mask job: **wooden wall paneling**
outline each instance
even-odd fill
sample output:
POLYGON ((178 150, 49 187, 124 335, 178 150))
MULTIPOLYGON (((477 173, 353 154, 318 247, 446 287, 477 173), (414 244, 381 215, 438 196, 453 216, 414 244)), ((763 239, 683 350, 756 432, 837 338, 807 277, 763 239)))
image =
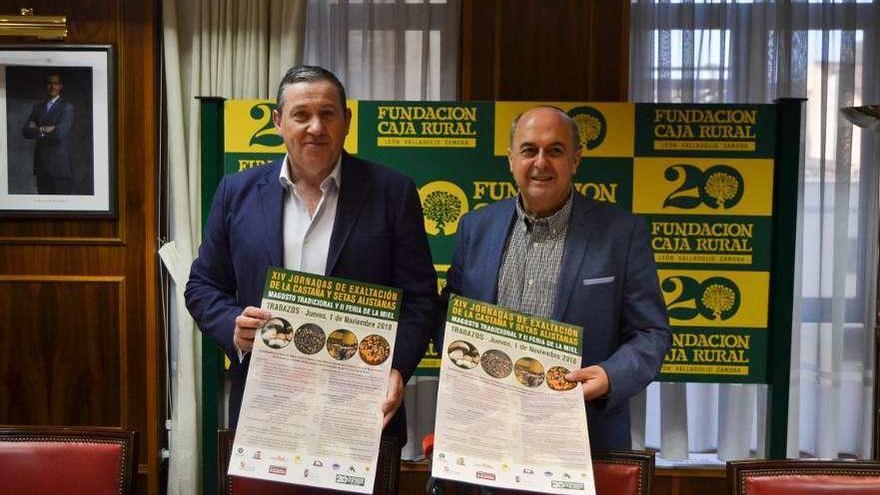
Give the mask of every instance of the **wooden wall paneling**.
POLYGON ((579 60, 578 56, 585 47, 580 25, 585 20, 582 14, 584 8, 580 2, 516 1, 501 8, 499 75, 501 84, 497 99, 558 100, 577 100, 577 94, 584 92, 584 84, 589 88, 589 81, 584 81, 580 76, 582 72, 581 68, 586 61, 579 60))
POLYGON ((629 40, 630 0, 612 1, 582 2, 589 10, 590 26, 587 30, 589 41, 587 52, 589 63, 589 72, 583 76, 594 86, 589 90, 589 94, 601 95, 602 100, 615 101, 628 101, 629 40), (590 77, 591 74, 596 74, 601 77, 590 77))
MULTIPOLYGON (((31 0, 26 3, 38 14, 68 16, 70 43, 111 43, 115 45, 115 99, 117 219, 42 218, 2 218, 0 224, 0 307, 4 310, 0 332, 0 372, 21 361, 28 362, 28 376, 41 377, 32 370, 43 369, 45 374, 27 395, 0 400, 0 424, 110 425, 139 431, 137 493, 154 495, 165 491, 161 485, 159 451, 160 425, 165 424, 159 398, 164 396, 162 385, 163 340, 157 328, 157 215, 158 99, 159 29, 158 0, 31 0), (40 305, 38 297, 50 301, 37 316, 28 316, 26 325, 53 325, 57 322, 87 327, 74 334, 64 333, 65 351, 41 342, 40 333, 19 344, 20 356, 6 353, 17 343, 10 339, 19 332, 19 318, 13 310, 40 305), (115 378, 95 378, 92 370, 110 367, 115 378), (69 377, 58 375, 59 357, 72 370, 69 377), (26 409, 14 412, 7 404, 17 400, 26 409), (107 333, 118 336, 110 349, 107 333), (71 334, 83 339, 80 343, 69 341, 71 334), (82 355, 85 360, 76 363, 75 355, 82 355)), ((0 13, 16 13, 21 4, 0 0, 0 13)), ((41 43, 30 39, 8 39, 3 42, 41 43)), ((12 387, 13 373, 0 386, 12 387)))
POLYGON ((496 65, 496 43, 497 23, 496 9, 500 9, 500 5, 494 0, 485 0, 476 4, 471 1, 465 0, 462 5, 460 61, 461 62, 459 92, 461 99, 466 100, 491 99, 485 95, 492 95, 497 92, 495 75, 498 71, 496 65))
POLYGON ((0 222, 0 243, 13 244, 73 244, 77 245, 88 244, 124 244, 124 220, 81 220, 74 223, 65 221, 22 218, 14 220, 4 219, 0 222))
POLYGON ((652 495, 694 495, 723 494, 727 493, 726 472, 723 467, 714 469, 708 468, 659 468, 655 470, 655 474, 652 495))
POLYGON ((127 315, 131 324, 137 323, 138 339, 128 344, 131 353, 129 383, 133 388, 129 392, 130 399, 139 401, 138 407, 129 407, 130 423, 143 433, 139 473, 147 478, 146 493, 155 494, 163 491, 159 485, 159 447, 160 423, 164 423, 158 404, 159 391, 160 348, 163 344, 157 321, 157 265, 156 176, 158 165, 157 147, 158 137, 157 105, 158 23, 157 8, 155 2, 126 2, 120 0, 122 7, 122 48, 126 53, 120 57, 118 70, 120 85, 125 90, 119 92, 119 134, 120 175, 126 185, 125 207, 128 213, 129 225, 139 225, 137 229, 131 228, 126 233, 128 246, 138 246, 126 256, 126 272, 137 276, 137 283, 128 295, 133 304, 143 304, 140 310, 127 315))
POLYGON ((125 313, 125 279, 121 277, 81 276, 14 276, 0 275, 0 314, 7 315, 7 329, 0 336, 0 415, 5 423, 18 424, 123 427, 122 413, 126 406, 122 365, 127 354, 125 321, 119 317, 125 313))
POLYGON ((626 101, 627 95, 629 2, 625 0, 593 2, 573 0, 464 0, 462 4, 462 45, 460 91, 463 100, 553 100, 626 101))

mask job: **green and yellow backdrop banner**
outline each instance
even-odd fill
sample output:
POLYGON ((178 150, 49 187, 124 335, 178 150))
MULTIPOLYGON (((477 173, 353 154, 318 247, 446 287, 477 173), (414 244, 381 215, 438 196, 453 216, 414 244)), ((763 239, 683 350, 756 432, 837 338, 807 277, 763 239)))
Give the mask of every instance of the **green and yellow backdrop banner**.
MULTIPOLYGON (((568 112, 578 124, 584 160, 574 181, 576 192, 598 201, 609 202, 642 216, 648 225, 662 289, 674 333, 673 346, 663 363, 661 380, 752 383, 767 382, 768 335, 770 331, 775 159, 777 144, 777 105, 707 105, 547 102, 568 112)), ((440 289, 451 259, 458 223, 464 213, 517 194, 506 158, 511 120, 538 102, 437 102, 349 101, 354 120, 345 147, 352 154, 399 169, 413 178, 419 190, 440 289)), ((225 172, 233 173, 271 161, 285 153, 283 142, 275 133, 271 118, 274 102, 260 100, 233 100, 224 102, 225 172)), ((440 361, 433 349, 418 371, 423 374, 435 374, 440 361)), ((589 328, 585 328, 585 345, 589 345, 589 328)), ((798 146, 796 133, 790 146, 798 146)))

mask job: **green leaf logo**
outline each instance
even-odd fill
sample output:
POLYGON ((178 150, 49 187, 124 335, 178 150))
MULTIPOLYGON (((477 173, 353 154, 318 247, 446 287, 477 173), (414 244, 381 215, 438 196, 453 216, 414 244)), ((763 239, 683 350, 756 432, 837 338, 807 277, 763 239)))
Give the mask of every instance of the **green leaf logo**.
POLYGON ((742 198, 744 191, 744 181, 742 175, 734 168, 727 165, 716 165, 709 168, 703 172, 703 184, 701 190, 701 199, 704 204, 714 209, 728 209, 736 205, 742 198))
POLYGON ((449 236, 455 234, 460 219, 468 210, 468 203, 466 194, 456 184, 445 181, 434 181, 424 185, 419 191, 425 223, 426 232, 431 236, 442 235, 449 236))
POLYGON ((575 107, 567 113, 574 120, 578 127, 579 143, 582 148, 588 150, 594 149, 601 145, 606 136, 607 128, 607 122, 603 114, 596 108, 587 106, 575 107))
POLYGON ((699 300, 700 313, 706 318, 710 320, 726 320, 733 316, 739 308, 741 300, 739 288, 729 279, 722 277, 712 277, 702 282, 702 293, 699 300))

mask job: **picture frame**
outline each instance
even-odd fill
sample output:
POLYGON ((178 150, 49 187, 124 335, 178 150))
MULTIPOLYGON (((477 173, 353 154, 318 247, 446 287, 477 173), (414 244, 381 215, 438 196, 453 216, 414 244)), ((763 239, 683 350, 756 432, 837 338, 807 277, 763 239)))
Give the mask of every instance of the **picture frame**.
POLYGON ((117 186, 114 47, 108 44, 54 44, 22 45, 0 44, 0 172, 0 216, 49 217, 115 217, 117 209, 117 186))

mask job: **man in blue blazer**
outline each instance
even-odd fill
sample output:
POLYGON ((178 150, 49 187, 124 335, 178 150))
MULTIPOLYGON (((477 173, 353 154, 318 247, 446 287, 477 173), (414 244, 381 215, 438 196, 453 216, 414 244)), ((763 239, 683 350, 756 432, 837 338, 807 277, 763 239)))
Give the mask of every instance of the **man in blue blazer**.
POLYGON ((259 307, 267 266, 275 266, 401 288, 404 292, 387 399, 382 408, 385 416, 385 434, 395 435, 405 444, 405 416, 401 407, 404 386, 423 355, 436 317, 436 276, 430 255, 418 193, 412 180, 396 171, 349 156, 342 148, 352 114, 346 107, 345 90, 333 74, 319 67, 299 66, 288 71, 279 88, 277 109, 272 113, 276 128, 288 149, 285 159, 223 178, 216 192, 197 258, 193 264, 185 295, 188 309, 203 332, 221 346, 231 361, 230 427, 236 427, 255 333, 272 315, 259 307))
POLYGON ((593 449, 631 449, 628 399, 646 387, 654 378, 670 345, 670 332, 645 222, 620 208, 587 199, 574 191, 571 183, 581 159, 577 126, 567 114, 554 107, 537 107, 516 118, 512 125, 508 162, 520 194, 469 213, 461 220, 451 267, 447 274, 448 292, 584 327, 582 365, 565 378, 581 382, 586 402, 590 442, 593 449))
POLYGON ((37 194, 73 194, 73 174, 71 158, 71 135, 74 119, 74 106, 60 96, 63 85, 59 74, 50 74, 47 78, 47 99, 34 105, 27 121, 22 129, 23 138, 35 140, 33 167, 33 173, 36 177, 37 194))

